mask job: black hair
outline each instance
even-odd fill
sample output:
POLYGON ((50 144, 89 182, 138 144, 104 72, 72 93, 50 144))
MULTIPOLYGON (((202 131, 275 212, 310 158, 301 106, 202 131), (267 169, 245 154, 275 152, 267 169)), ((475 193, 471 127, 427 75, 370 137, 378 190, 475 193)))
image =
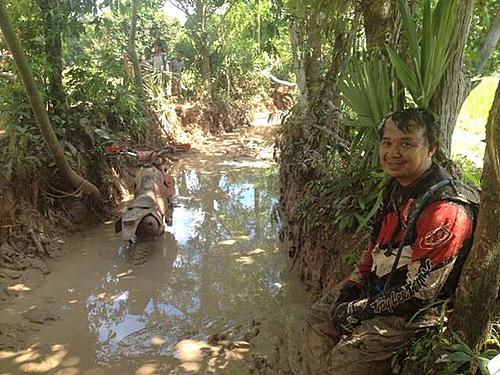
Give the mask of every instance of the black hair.
POLYGON ((378 134, 381 140, 382 139, 385 125, 388 119, 392 119, 397 128, 403 132, 407 133, 416 128, 420 128, 424 129, 424 134, 430 146, 438 146, 438 132, 439 130, 435 121, 434 117, 431 112, 423 108, 410 108, 396 111, 389 114, 383 119, 378 128, 378 134))

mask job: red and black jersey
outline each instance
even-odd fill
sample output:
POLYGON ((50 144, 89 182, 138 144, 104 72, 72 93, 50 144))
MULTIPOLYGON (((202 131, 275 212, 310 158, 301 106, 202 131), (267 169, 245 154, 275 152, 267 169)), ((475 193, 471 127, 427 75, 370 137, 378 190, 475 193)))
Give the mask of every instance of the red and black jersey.
POLYGON ((441 194, 425 206, 419 215, 410 236, 405 236, 410 215, 419 197, 432 185, 436 182, 449 176, 439 166, 434 166, 408 187, 403 187, 393 181, 391 190, 384 198, 384 204, 374 228, 374 233, 367 249, 362 255, 355 269, 348 278, 346 285, 362 287, 367 297, 355 302, 359 307, 357 314, 358 319, 366 319, 378 314, 384 315, 389 314, 407 315, 414 312, 436 298, 441 291, 454 267, 458 255, 463 247, 471 241, 474 224, 472 211, 465 202, 454 198, 453 192, 441 194), (401 253, 396 269, 392 271, 398 249, 401 245, 401 253))

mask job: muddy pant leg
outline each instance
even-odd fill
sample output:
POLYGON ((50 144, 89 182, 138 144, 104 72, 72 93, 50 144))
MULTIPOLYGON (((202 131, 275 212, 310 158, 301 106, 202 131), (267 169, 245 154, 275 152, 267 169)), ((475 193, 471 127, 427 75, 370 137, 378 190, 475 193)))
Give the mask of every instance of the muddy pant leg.
POLYGON ((325 296, 315 303, 310 308, 304 324, 301 349, 302 369, 304 375, 315 375, 324 374, 326 369, 325 364, 330 352, 334 346, 339 341, 340 337, 337 333, 332 323, 331 318, 330 310, 339 295, 340 285, 338 285, 332 292, 325 296))
POLYGON ((406 346, 417 330, 407 327, 404 319, 399 317, 391 316, 387 317, 378 317, 364 321, 354 331, 351 337, 342 340, 330 351, 327 363, 329 370, 328 374, 337 375, 380 375, 391 374, 391 361, 393 356, 397 351, 406 346))

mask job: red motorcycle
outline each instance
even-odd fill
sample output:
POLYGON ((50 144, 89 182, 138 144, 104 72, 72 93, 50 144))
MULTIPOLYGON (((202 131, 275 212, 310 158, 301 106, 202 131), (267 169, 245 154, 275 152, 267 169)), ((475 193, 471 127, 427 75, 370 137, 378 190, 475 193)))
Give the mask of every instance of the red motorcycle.
POLYGON ((174 180, 170 174, 173 162, 178 160, 170 155, 175 152, 175 148, 171 147, 160 151, 140 151, 114 146, 106 146, 104 152, 106 157, 121 156, 130 156, 135 158, 140 167, 135 177, 134 188, 134 199, 123 214, 115 224, 115 233, 122 232, 123 239, 133 244, 141 241, 154 239, 165 232, 165 225, 172 225, 173 204, 172 200, 174 192, 174 180))

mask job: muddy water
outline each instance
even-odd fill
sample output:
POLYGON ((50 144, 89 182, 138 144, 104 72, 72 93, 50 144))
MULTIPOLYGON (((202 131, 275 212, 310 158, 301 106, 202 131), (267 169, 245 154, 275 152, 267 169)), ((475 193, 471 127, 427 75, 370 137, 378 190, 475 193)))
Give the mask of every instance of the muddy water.
POLYGON ((272 218, 277 199, 276 169, 270 161, 271 149, 262 149, 262 140, 256 132, 240 143, 241 135, 221 139, 211 156, 196 154, 181 160, 174 171, 176 183, 176 206, 169 232, 149 246, 149 255, 145 263, 138 265, 132 263, 120 238, 114 234, 113 223, 108 223, 83 234, 65 240, 64 246, 70 254, 52 266, 52 272, 44 278, 36 278, 18 287, 19 297, 0 310, 0 323, 19 328, 8 332, 18 339, 17 345, 0 352, 0 374, 38 373, 63 374, 248 374, 286 374, 296 363, 294 346, 307 301, 300 284, 288 270, 290 266, 285 250, 278 239, 278 226, 272 218))

